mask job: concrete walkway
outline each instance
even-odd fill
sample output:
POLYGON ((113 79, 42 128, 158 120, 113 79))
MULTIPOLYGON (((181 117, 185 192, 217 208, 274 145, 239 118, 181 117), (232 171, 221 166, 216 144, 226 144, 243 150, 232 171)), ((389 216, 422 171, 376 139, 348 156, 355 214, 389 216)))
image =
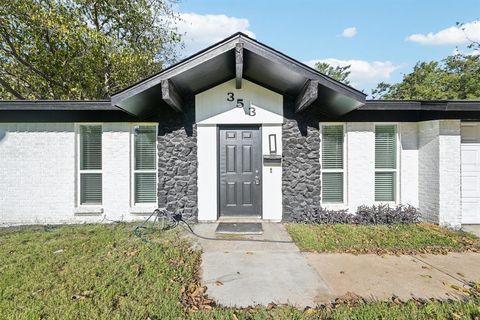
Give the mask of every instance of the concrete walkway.
POLYGON ((216 224, 211 224, 197 224, 194 229, 199 235, 220 239, 220 240, 207 240, 195 238, 203 250, 202 259, 202 284, 208 286, 207 294, 219 304, 225 306, 247 307, 259 304, 266 305, 273 302, 279 304, 290 304, 301 308, 314 305, 321 301, 332 299, 330 292, 322 278, 308 263, 306 258, 291 241, 289 235, 281 224, 263 223, 264 234, 260 236, 243 236, 239 239, 247 239, 277 241, 283 242, 262 242, 240 241, 221 240, 223 237, 214 234, 216 224))
POLYGON ((263 223, 264 234, 260 236, 246 236, 226 239, 214 234, 217 224, 211 224, 197 224, 194 229, 199 235, 220 240, 208 240, 192 237, 202 247, 202 283, 208 287, 207 294, 220 305, 243 307, 259 304, 266 305, 272 302, 279 304, 287 303, 301 308, 331 302, 349 292, 354 293, 367 299, 378 300, 389 300, 394 295, 405 301, 413 297, 420 298, 454 299, 465 297, 462 291, 470 281, 480 281, 480 253, 451 253, 447 255, 382 256, 370 255, 300 253, 282 224, 263 223), (263 242, 241 241, 235 239, 272 240, 281 242, 263 242))
POLYGON ((477 236, 478 237, 480 237, 480 224, 475 224, 477 225, 462 225, 462 230, 468 232, 469 232, 477 236))
POLYGON ((340 297, 348 292, 352 292, 364 298, 374 300, 388 300, 394 295, 405 301, 413 297, 427 299, 431 298, 442 299, 452 299, 465 297, 462 288, 468 288, 464 283, 472 281, 480 281, 480 253, 450 253, 446 255, 380 256, 376 255, 328 254, 304 253, 308 260, 326 282, 329 289, 334 297, 340 297))

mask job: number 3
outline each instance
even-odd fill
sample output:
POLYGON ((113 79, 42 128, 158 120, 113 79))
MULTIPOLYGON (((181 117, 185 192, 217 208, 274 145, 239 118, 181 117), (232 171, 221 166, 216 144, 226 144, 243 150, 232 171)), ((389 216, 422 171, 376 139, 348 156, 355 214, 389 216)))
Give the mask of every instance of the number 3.
POLYGON ((227 95, 227 101, 234 101, 234 93, 230 92, 228 92, 227 95))
POLYGON ((254 116, 256 115, 256 111, 254 107, 249 107, 249 116, 254 116))

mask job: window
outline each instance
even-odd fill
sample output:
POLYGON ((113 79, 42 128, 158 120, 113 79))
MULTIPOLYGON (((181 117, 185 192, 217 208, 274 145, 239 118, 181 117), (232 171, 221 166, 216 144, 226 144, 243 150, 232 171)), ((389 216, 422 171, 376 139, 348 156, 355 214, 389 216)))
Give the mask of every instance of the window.
POLYGON ((143 126, 135 126, 133 130, 134 167, 133 174, 134 203, 156 203, 157 195, 156 181, 157 173, 157 159, 156 136, 157 138, 156 126, 143 126))
POLYGON ((322 160, 322 203, 344 203, 344 125, 322 125, 322 140, 321 144, 322 160))
POLYGON ((79 176, 80 204, 102 204, 102 125, 79 125, 79 176))
POLYGON ((397 130, 396 125, 377 125, 375 128, 375 201, 382 202, 395 202, 396 200, 397 163, 397 130))

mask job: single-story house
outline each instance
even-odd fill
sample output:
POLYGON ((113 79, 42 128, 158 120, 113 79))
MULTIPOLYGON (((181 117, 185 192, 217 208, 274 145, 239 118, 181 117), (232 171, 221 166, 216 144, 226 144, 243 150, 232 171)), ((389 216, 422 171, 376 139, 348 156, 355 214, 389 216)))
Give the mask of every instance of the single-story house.
POLYGON ((107 101, 0 101, 0 225, 19 224, 68 223, 143 219, 157 207, 181 214, 190 221, 211 221, 243 218, 273 221, 287 221, 308 208, 321 206, 333 209, 347 208, 353 213, 358 206, 383 203, 408 204, 419 208, 425 220, 452 227, 480 223, 480 101, 409 101, 367 100, 364 93, 337 81, 241 33, 237 33, 152 76, 116 93, 107 101))

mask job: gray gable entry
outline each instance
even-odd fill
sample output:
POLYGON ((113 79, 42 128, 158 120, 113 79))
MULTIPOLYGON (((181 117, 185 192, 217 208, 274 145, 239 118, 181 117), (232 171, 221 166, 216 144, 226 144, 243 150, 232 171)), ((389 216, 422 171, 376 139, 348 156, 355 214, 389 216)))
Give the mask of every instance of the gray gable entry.
POLYGON ((278 93, 295 99, 295 111, 299 112, 315 104, 321 113, 332 116, 339 116, 347 113, 365 104, 365 94, 351 87, 337 81, 241 33, 237 33, 222 41, 152 76, 117 93, 112 96, 112 103, 130 113, 140 117, 145 117, 156 113, 159 107, 169 106, 178 112, 182 112, 185 97, 199 93, 231 79, 236 79, 236 89, 242 88, 242 79, 246 79, 278 93))

